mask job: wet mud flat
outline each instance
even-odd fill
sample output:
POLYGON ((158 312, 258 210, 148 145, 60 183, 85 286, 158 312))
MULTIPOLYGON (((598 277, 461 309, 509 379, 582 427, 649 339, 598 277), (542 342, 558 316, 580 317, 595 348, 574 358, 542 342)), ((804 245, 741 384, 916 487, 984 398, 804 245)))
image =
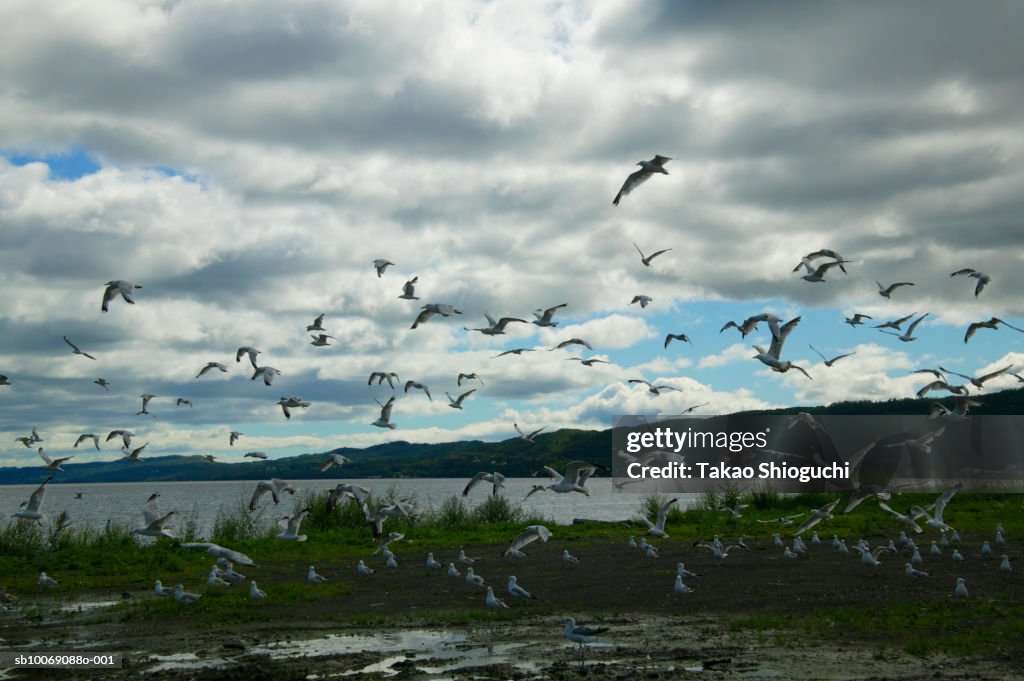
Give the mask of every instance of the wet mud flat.
MULTIPOLYGON (((24 596, 17 610, 0 613, 0 647, 8 650, 122 652, 126 661, 123 670, 60 673, 60 678, 159 679, 573 679, 577 678, 724 679, 1024 679, 1024 646, 1009 640, 989 652, 957 657, 939 650, 915 656, 902 649, 898 631, 835 631, 844 624, 827 618, 832 609, 943 607, 950 620, 939 624, 947 634, 978 627, 957 622, 959 612, 979 603, 999 613, 1024 601, 1023 572, 998 573, 998 560, 981 558, 977 543, 964 539, 964 562, 956 565, 946 556, 925 558, 926 579, 907 578, 902 567, 909 556, 884 553, 881 568, 864 567, 857 558, 836 553, 827 542, 811 546, 806 557, 788 560, 767 540, 750 541, 752 552, 734 551, 722 561, 686 542, 661 542, 661 558, 652 559, 611 540, 588 541, 570 548, 581 561, 578 566, 563 566, 556 543, 536 546, 525 561, 500 560, 493 546, 466 547, 467 553, 483 557, 476 569, 512 607, 512 617, 486 610, 483 589, 425 568, 419 550, 397 551, 400 565, 363 578, 348 564, 318 566, 319 571, 350 588, 343 594, 318 597, 313 584, 308 602, 275 602, 274 594, 301 579, 304 565, 261 564, 260 584, 271 597, 250 606, 239 591, 231 618, 169 603, 155 616, 138 615, 155 597, 146 585, 114 585, 111 591, 52 598, 42 605, 24 596), (563 618, 572 616, 579 622, 609 628, 582 656, 563 636, 563 618), (687 595, 673 592, 676 562, 700 574, 687 595), (539 600, 513 603, 504 585, 511 573, 539 600), (970 604, 951 595, 958 575, 967 579, 970 604), (799 626, 812 618, 822 633, 799 626), (773 626, 778 617, 789 626, 773 626), (132 598, 117 599, 124 589, 132 598)), ((0 679, 53 679, 53 670, 0 670, 0 679)))

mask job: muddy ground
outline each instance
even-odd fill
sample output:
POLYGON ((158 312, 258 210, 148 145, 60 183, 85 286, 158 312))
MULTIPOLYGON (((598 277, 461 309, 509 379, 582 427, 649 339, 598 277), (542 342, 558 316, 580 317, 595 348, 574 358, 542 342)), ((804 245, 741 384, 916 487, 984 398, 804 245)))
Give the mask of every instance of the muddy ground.
MULTIPOLYGON (((124 584, 112 592, 23 598, 18 608, 0 614, 0 649, 39 651, 82 650, 125 653, 125 667, 120 671, 61 673, 59 678, 244 679, 391 678, 395 679, 660 678, 727 679, 1024 679, 1024 644, 1009 641, 994 652, 967 658, 932 654, 921 658, 907 654, 891 631, 813 635, 797 628, 781 630, 735 626, 738 619, 791 616, 795 622, 842 606, 877 607, 944 600, 959 608, 953 592, 957 576, 966 578, 970 602, 1018 605, 1024 601, 1023 564, 1009 575, 997 571, 998 559, 979 556, 980 538, 964 537, 962 563, 924 553, 928 578, 913 579, 902 572, 910 555, 883 553, 881 568, 865 568, 856 557, 839 555, 826 541, 795 562, 765 540, 751 542, 752 552, 733 551, 722 561, 686 542, 661 541, 661 558, 648 558, 618 542, 597 539, 568 546, 557 541, 529 546, 526 560, 502 559, 494 546, 465 547, 469 555, 482 557, 476 569, 513 608, 531 613, 514 621, 492 619, 485 613, 484 590, 423 566, 428 547, 395 544, 400 568, 385 569, 379 556, 365 558, 378 571, 373 576, 357 576, 353 562, 317 566, 321 574, 351 584, 350 594, 298 604, 275 604, 274 585, 304 580, 305 564, 268 564, 244 570, 270 595, 267 602, 252 602, 264 621, 195 625, 186 605, 166 620, 126 617, 134 605, 86 608, 69 616, 50 612, 69 603, 120 601, 124 584), (581 668, 575 648, 562 635, 562 620, 566 617, 609 628, 587 652, 581 668), (694 593, 674 593, 675 564, 680 561, 703 576, 690 582, 694 593), (536 602, 513 601, 504 587, 510 574, 539 598, 536 602), (380 624, 352 625, 350 617, 379 613, 380 624), (580 559, 580 565, 566 566, 560 558, 565 547, 580 559), (443 624, 437 612, 460 612, 455 624, 443 624)), ((51 670, 1 670, 0 678, 57 679, 51 670)), ((127 589, 133 602, 156 597, 140 584, 127 589)), ((437 551, 434 556, 446 564, 458 551, 437 551)), ((200 593, 216 587, 185 585, 200 593)), ((1019 556, 1019 545, 1004 550, 1019 556)))

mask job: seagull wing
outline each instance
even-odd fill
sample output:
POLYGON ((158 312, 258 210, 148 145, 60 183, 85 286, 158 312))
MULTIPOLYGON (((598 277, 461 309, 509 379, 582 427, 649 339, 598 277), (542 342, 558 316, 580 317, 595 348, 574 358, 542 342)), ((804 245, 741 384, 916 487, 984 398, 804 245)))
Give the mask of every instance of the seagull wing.
POLYGON ((474 476, 469 482, 464 489, 462 493, 463 496, 467 496, 471 489, 484 479, 489 480, 491 476, 485 472, 477 472, 474 476))
POLYGON ((637 187, 650 178, 653 173, 643 168, 634 172, 629 175, 613 200, 613 205, 618 205, 622 197, 628 195, 637 187))

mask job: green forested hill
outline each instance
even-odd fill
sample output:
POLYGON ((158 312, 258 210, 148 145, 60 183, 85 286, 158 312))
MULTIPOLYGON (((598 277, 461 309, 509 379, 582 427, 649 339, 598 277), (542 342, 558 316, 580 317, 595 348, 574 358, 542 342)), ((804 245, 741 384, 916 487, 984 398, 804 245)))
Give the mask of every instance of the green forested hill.
MULTIPOLYGON (((319 473, 319 467, 327 453, 313 453, 271 460, 236 463, 207 462, 198 455, 151 457, 137 462, 115 461, 64 464, 65 472, 57 474, 54 482, 69 483, 153 481, 266 479, 272 477, 291 479, 329 478, 468 477, 479 471, 499 470, 509 477, 529 477, 547 465, 557 468, 564 462, 579 459, 608 463, 612 447, 611 429, 599 431, 565 429, 539 435, 533 445, 518 438, 497 442, 470 441, 430 444, 418 444, 395 441, 362 449, 339 448, 332 451, 348 456, 354 462, 319 473)), ((844 402, 822 407, 796 407, 743 413, 750 414, 790 414, 802 411, 823 415, 925 414, 932 399, 901 399, 882 402, 844 402)), ((997 415, 1024 414, 1024 388, 981 396, 983 404, 971 413, 997 415)), ((44 471, 38 466, 0 468, 0 484, 38 483, 44 471)))

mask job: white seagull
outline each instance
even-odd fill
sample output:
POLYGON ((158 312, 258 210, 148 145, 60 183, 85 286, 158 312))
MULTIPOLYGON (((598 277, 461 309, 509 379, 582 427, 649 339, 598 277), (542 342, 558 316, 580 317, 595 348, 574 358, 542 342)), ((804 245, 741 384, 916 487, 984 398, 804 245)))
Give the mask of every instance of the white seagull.
POLYGON ((37 451, 39 455, 46 465, 42 467, 47 470, 63 472, 62 463, 74 457, 73 456, 65 457, 57 459, 53 459, 47 455, 42 447, 39 447, 37 451))
POLYGON ((65 343, 71 347, 73 354, 82 355, 93 360, 97 359, 93 356, 80 350, 73 342, 69 340, 67 336, 63 336, 65 343))
POLYGON ((394 263, 386 259, 376 259, 373 261, 373 265, 376 271, 378 277, 380 278, 388 266, 394 266, 394 263))
POLYGON ((184 591, 183 585, 177 584, 173 592, 173 596, 176 602, 186 605, 194 603, 201 599, 201 595, 194 593, 184 591))
POLYGON ((123 280, 108 281, 104 290, 101 308, 101 312, 107 312, 109 303, 119 294, 126 303, 135 304, 132 295, 134 289, 141 289, 142 286, 123 280))
POLYGON ((340 454, 334 453, 330 453, 327 459, 323 463, 320 468, 320 472, 324 472, 336 465, 341 466, 347 463, 351 463, 351 459, 340 454))
POLYGON ((161 516, 158 506, 159 493, 154 493, 149 498, 146 504, 143 508, 143 514, 145 525, 132 530, 133 534, 137 534, 145 536, 175 538, 175 535, 165 527, 170 521, 175 512, 175 510, 161 516))
POLYGON ((411 380, 407 380, 404 387, 404 392, 408 393, 409 389, 412 388, 422 390, 432 402, 432 397, 429 390, 429 387, 421 383, 411 380))
POLYGON ((618 205, 622 197, 628 195, 637 187, 646 181, 655 174, 669 174, 663 167, 672 158, 659 155, 655 155, 651 160, 637 162, 641 169, 632 173, 627 177, 619 191, 613 199, 613 205, 618 205))
POLYGON ((659 250, 646 257, 643 252, 635 242, 633 242, 634 247, 640 255, 642 264, 646 267, 651 267, 651 261, 656 257, 673 249, 671 248, 659 250))
POLYGON ((410 328, 415 329, 421 324, 423 324, 433 316, 439 314, 445 318, 454 314, 461 314, 463 312, 448 304, 441 304, 433 303, 422 306, 422 310, 418 315, 410 328))
POLYGON ((281 375, 282 371, 270 366, 258 366, 255 370, 251 378, 254 382, 261 375, 266 386, 271 386, 274 376, 281 375))
POLYGON ((295 408, 308 408, 311 403, 296 396, 289 396, 287 397, 281 397, 277 403, 281 408, 286 419, 291 419, 291 414, 290 409, 295 408))
POLYGON ((487 587, 486 603, 487 607, 498 609, 508 609, 509 607, 505 602, 499 599, 494 595, 492 586, 487 587))
POLYGON ((393 395, 386 403, 382 404, 378 400, 377 402, 381 407, 380 415, 378 419, 371 423, 371 425, 382 428, 396 429, 397 425, 390 422, 393 405, 396 399, 393 395))
POLYGON ((502 317, 496 321, 487 311, 484 314, 490 326, 482 328, 471 328, 463 327, 467 331, 479 331, 485 335, 504 335, 506 325, 513 322, 530 323, 525 320, 517 318, 506 317, 502 317))
POLYGON ((307 325, 306 330, 307 332, 314 331, 322 332, 325 331, 322 324, 325 314, 323 313, 314 319, 313 324, 307 325))
POLYGON ((235 563, 245 566, 255 566, 254 561, 245 554, 210 542, 186 542, 178 545, 184 548, 201 548, 206 549, 208 553, 218 558, 222 558, 235 563))
POLYGON ((498 472, 477 472, 462 491, 462 496, 467 496, 470 491, 480 482, 488 482, 492 483, 492 496, 497 496, 499 491, 503 486, 505 480, 505 476, 498 472))
POLYGON ((255 580, 251 580, 250 583, 249 598, 255 600, 263 600, 267 598, 267 594, 263 590, 259 589, 255 580))
POLYGON ((513 597, 527 599, 536 600, 536 597, 529 592, 518 585, 516 576, 510 576, 508 582, 508 591, 513 597))
POLYGON ((889 299, 896 288, 904 286, 914 286, 915 284, 911 282, 897 282, 887 286, 883 286, 880 282, 876 281, 879 295, 885 298, 889 299))
POLYGON ((290 517, 285 516, 287 519, 287 526, 275 537, 280 540, 302 542, 307 541, 307 535, 303 535, 298 534, 300 525, 302 521, 310 511, 310 508, 306 508, 299 511, 290 517))
POLYGON ((213 369, 218 369, 221 373, 226 373, 228 370, 227 366, 221 363, 217 362, 208 362, 197 374, 195 377, 197 379, 213 369))
POLYGON ((541 433, 541 432, 547 428, 547 426, 537 429, 533 431, 528 434, 521 430, 517 423, 514 423, 514 429, 518 432, 521 439, 532 444, 535 443, 534 437, 541 433))
POLYGON ((261 354, 261 351, 251 346, 242 346, 237 349, 236 354, 236 363, 241 361, 241 357, 244 355, 248 355, 250 361, 254 369, 258 368, 256 360, 257 355, 261 354))
POLYGON ((978 280, 974 292, 975 297, 977 297, 987 284, 991 281, 991 277, 986 273, 970 268, 964 268, 950 274, 950 278, 961 275, 966 275, 971 278, 975 278, 978 280))
POLYGON ((43 516, 40 510, 45 496, 46 490, 45 485, 53 478, 50 476, 39 485, 32 493, 26 506, 13 514, 13 517, 28 520, 41 520, 43 516))
POLYGON ((448 393, 445 393, 449 400, 449 407, 462 410, 462 403, 465 398, 469 396, 476 391, 476 389, 472 389, 462 394, 456 399, 454 398, 448 393))
POLYGON ((279 503, 281 494, 287 492, 293 495, 296 493, 296 488, 286 481, 281 479, 274 478, 268 481, 262 481, 258 483, 250 500, 249 505, 249 510, 254 511, 257 509, 261 499, 268 491, 271 495, 275 505, 279 503))
POLYGON ((99 436, 95 434, 91 433, 84 433, 79 435, 74 444, 74 448, 77 448, 84 440, 92 439, 96 450, 100 450, 99 441, 99 436))
POLYGON ((659 508, 657 515, 656 522, 652 522, 645 516, 641 518, 648 527, 648 534, 653 536, 667 538, 668 536, 664 529, 667 516, 672 506, 678 502, 678 498, 673 497, 659 508))
POLYGON ((419 297, 415 296, 415 285, 418 281, 418 277, 413 277, 412 279, 407 281, 403 286, 403 294, 397 297, 400 299, 415 300, 419 300, 419 297))
POLYGON ((543 327, 556 327, 559 322, 553 322, 552 319, 553 315, 561 308, 567 307, 567 303, 563 303, 543 310, 539 308, 533 313, 537 319, 532 322, 535 325, 543 327))
POLYGON ((539 539, 546 543, 552 535, 549 529, 542 525, 531 525, 515 537, 502 555, 507 556, 519 551, 524 547, 539 539))

